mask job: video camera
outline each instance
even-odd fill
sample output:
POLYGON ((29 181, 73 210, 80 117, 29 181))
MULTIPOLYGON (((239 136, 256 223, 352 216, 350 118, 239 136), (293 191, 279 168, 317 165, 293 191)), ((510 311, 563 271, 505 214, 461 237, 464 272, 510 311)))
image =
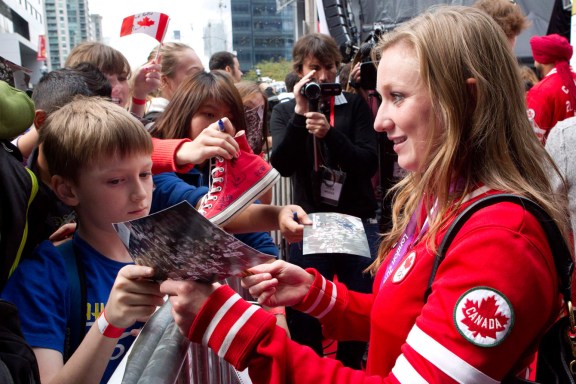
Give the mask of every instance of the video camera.
POLYGON ((302 95, 308 99, 309 106, 309 110, 313 112, 319 111, 318 110, 319 101, 322 97, 339 95, 342 91, 342 87, 340 83, 319 83, 312 81, 303 86, 300 91, 302 95))

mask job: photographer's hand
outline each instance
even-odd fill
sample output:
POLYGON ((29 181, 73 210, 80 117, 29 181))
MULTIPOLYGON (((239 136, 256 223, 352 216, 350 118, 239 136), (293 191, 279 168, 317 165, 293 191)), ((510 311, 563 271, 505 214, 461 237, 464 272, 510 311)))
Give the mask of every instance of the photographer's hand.
POLYGON ((359 88, 361 83, 360 62, 358 62, 352 69, 349 76, 349 80, 348 84, 352 87, 356 89, 358 89, 359 88))
POLYGON ((305 114, 306 120, 306 129, 317 138, 321 139, 325 137, 331 127, 325 115, 319 112, 308 112, 305 114))
POLYGON ((295 109, 295 113, 301 115, 305 115, 309 111, 308 104, 308 100, 305 96, 301 94, 301 90, 303 86, 309 82, 314 76, 317 71, 313 70, 304 75, 299 82, 295 84, 293 91, 296 103, 295 109))

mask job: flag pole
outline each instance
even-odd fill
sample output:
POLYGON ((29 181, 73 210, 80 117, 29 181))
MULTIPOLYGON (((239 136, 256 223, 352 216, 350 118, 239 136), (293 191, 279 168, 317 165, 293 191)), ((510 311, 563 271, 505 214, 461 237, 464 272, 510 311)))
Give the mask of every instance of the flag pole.
POLYGON ((158 64, 158 59, 161 49, 163 46, 163 42, 160 42, 160 46, 159 44, 157 51, 153 60, 154 63, 157 64, 158 64))

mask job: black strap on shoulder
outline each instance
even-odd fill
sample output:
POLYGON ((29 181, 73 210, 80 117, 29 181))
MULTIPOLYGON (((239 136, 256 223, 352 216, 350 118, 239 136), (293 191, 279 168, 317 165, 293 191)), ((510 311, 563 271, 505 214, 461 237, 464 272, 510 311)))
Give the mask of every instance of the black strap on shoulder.
POLYGON ((85 335, 87 303, 85 277, 84 269, 75 245, 72 239, 56 247, 64 259, 70 294, 69 309, 70 315, 68 319, 66 331, 66 337, 64 347, 64 363, 68 360, 81 343, 85 335))
POLYGON ((446 233, 438 249, 425 294, 424 298, 424 302, 426 302, 431 292, 431 287, 440 264, 443 260, 449 247, 456 236, 458 232, 468 219, 476 212, 481 209, 491 205, 503 202, 509 202, 517 204, 521 206, 532 214, 540 223, 547 237, 549 245, 551 249, 559 279, 559 289, 566 302, 571 301, 571 280, 574 264, 570 251, 559 229, 554 221, 547 212, 536 203, 525 197, 509 194, 497 194, 484 197, 475 202, 466 208, 453 222, 446 233))

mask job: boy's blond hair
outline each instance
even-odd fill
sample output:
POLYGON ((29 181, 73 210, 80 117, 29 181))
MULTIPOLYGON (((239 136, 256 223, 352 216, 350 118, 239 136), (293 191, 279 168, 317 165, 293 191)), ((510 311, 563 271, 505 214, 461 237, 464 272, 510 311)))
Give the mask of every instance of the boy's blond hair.
POLYGON ((121 158, 135 154, 151 154, 153 149, 150 135, 139 121, 123 108, 102 98, 92 97, 79 97, 64 106, 50 115, 40 133, 39 143, 43 146, 43 151, 50 175, 59 175, 76 183, 83 168, 93 165, 102 159, 116 157, 121 158))

